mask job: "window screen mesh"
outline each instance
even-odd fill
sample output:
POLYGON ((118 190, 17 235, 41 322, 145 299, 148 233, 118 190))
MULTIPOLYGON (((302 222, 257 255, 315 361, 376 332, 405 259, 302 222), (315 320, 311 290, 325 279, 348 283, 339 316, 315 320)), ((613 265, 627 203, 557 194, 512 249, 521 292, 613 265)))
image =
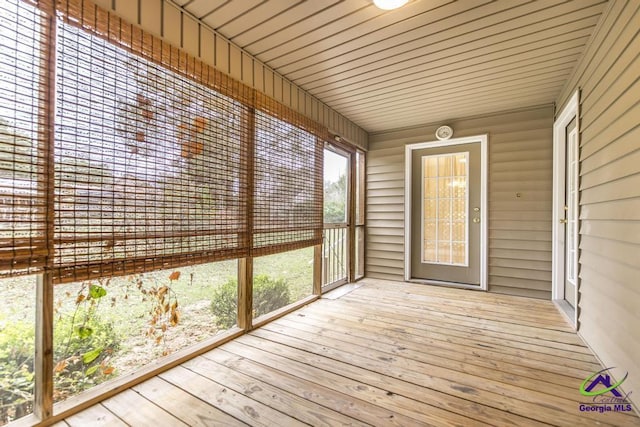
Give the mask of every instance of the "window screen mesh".
POLYGON ((255 120, 255 158, 254 219, 253 238, 254 254, 259 255, 286 250, 291 250, 321 242, 322 218, 322 145, 314 135, 264 112, 256 111, 255 120))
POLYGON ((56 17, 52 19, 53 3, 46 1, 0 0, 0 276, 38 272, 50 267, 55 282, 66 282, 295 249, 322 242, 322 151, 320 142, 327 134, 326 128, 239 82, 85 0, 56 0, 56 17), (57 22, 55 43, 40 22, 57 22), (55 70, 55 100, 49 93, 55 70), (55 104, 55 124, 51 116, 55 104))
POLYGON ((148 270, 192 263, 246 256, 246 151, 243 136, 247 134, 246 120, 247 108, 232 99, 127 51, 84 30, 63 23, 58 26, 58 41, 55 161, 55 251, 54 266, 61 281, 84 279, 88 277, 148 270))
POLYGON ((47 83, 47 63, 43 48, 47 35, 43 26, 41 12, 35 8, 18 0, 0 0, 0 29, 0 276, 23 274, 41 271, 46 263, 47 249, 46 228, 46 179, 47 113, 42 104, 46 101, 47 83))

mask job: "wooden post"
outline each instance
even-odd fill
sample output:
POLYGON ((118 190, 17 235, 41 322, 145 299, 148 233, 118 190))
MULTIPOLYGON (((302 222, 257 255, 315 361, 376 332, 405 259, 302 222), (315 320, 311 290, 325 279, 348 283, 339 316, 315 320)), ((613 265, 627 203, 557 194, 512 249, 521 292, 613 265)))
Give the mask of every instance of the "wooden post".
POLYGON ((44 113, 45 120, 40 123, 40 132, 43 137, 43 144, 42 149, 45 159, 43 163, 45 180, 40 183, 46 193, 46 222, 47 256, 45 266, 45 272, 37 276, 36 297, 35 351, 34 370, 35 374, 34 397, 34 415, 41 420, 45 420, 53 415, 53 336, 54 300, 52 278, 50 270, 53 264, 55 207, 53 184, 55 179, 54 172, 54 153, 55 105, 56 33, 55 2, 43 3, 47 17, 42 19, 43 37, 41 43, 41 47, 44 57, 41 61, 42 65, 40 85, 45 88, 44 95, 40 101, 40 107, 44 113))
POLYGON ((240 328, 246 331, 250 330, 252 327, 253 314, 252 309, 253 289, 252 285, 253 281, 253 257, 247 257, 238 260, 238 314, 237 323, 240 328))
POLYGON ((35 374, 34 413, 38 419, 44 420, 52 416, 53 404, 53 306, 53 288, 50 273, 45 273, 37 276, 36 301, 36 305, 35 358, 35 364, 34 368, 35 374))
POLYGON ((313 294, 318 296, 322 294, 323 270, 323 255, 322 244, 314 245, 314 255, 313 278, 313 294))
POLYGON ((348 268, 347 271, 347 282, 349 283, 355 281, 355 246, 357 243, 355 239, 356 214, 355 210, 356 202, 356 196, 355 198, 357 180, 358 178, 355 173, 356 171, 356 159, 355 150, 352 150, 349 156, 350 161, 349 170, 348 204, 348 227, 347 232, 348 236, 347 240, 348 244, 347 261, 348 268))
POLYGON ((253 317, 252 313, 253 265, 252 249, 253 245, 253 237, 255 178, 254 174, 255 154, 255 108, 245 108, 243 121, 245 127, 243 135, 245 145, 247 162, 246 177, 247 186, 246 201, 246 216, 247 220, 245 238, 244 243, 248 249, 248 256, 238 260, 238 314, 237 323, 239 327, 246 331, 251 330, 253 317))
MULTIPOLYGON (((362 237, 363 242, 362 249, 359 253, 357 262, 362 264, 363 277, 365 273, 366 243, 366 235, 365 231, 366 215, 365 203, 366 199, 366 156, 364 151, 356 150, 356 156, 361 156, 361 162, 359 165, 359 174, 357 178, 357 184, 360 190, 359 195, 360 196, 356 203, 361 209, 362 222, 360 217, 356 216, 356 232, 358 227, 361 227, 362 237)), ((355 271, 356 277, 359 271, 355 271)), ((354 244, 358 245, 357 240, 354 244)))

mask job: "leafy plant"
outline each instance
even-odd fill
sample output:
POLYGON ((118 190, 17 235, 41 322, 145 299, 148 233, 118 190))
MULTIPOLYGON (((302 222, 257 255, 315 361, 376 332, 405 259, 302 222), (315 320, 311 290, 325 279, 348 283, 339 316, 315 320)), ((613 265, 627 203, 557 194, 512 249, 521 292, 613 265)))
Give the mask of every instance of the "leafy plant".
POLYGON ((108 293, 104 285, 108 282, 108 278, 105 283, 95 284, 91 283, 82 285, 75 299, 76 308, 71 316, 60 315, 54 327, 54 358, 56 362, 54 372, 56 379, 56 400, 78 393, 104 381, 114 375, 115 369, 110 363, 111 356, 119 347, 120 338, 115 332, 112 324, 101 319, 98 310, 102 300, 108 293))
POLYGON ((24 322, 8 322, 6 318, 0 317, 0 424, 7 423, 32 412, 32 399, 34 383, 34 331, 33 326, 24 322))
POLYGON ((229 329, 237 323, 237 280, 230 278, 228 281, 214 289, 212 297, 211 308, 215 318, 216 324, 221 330, 229 329))
MULTIPOLYGON (((265 275, 259 275, 254 277, 253 290, 253 316, 257 317, 287 305, 290 301, 290 296, 289 287, 285 279, 275 279, 265 275)), ((228 329, 237 323, 237 279, 229 279, 228 281, 214 290, 212 297, 211 309, 216 319, 216 325, 222 329, 228 329)))
MULTIPOLYGON (((136 280, 136 285, 143 296, 143 301, 150 301, 150 308, 149 313, 151 317, 146 335, 154 340, 157 345, 166 344, 166 334, 169 328, 177 325, 180 321, 180 312, 178 308, 179 303, 176 294, 171 287, 171 283, 178 280, 181 274, 180 271, 174 271, 168 277, 169 282, 165 284, 153 286, 148 289, 145 288, 141 275, 136 280)), ((163 355, 168 354, 168 350, 164 349, 163 355)))
MULTIPOLYGON (((111 377, 114 373, 114 369, 109 363, 112 353, 118 349, 120 338, 115 334, 112 324, 101 319, 97 312, 101 300, 108 294, 104 286, 93 284, 84 284, 75 297, 75 309, 72 315, 58 315, 54 326, 55 394, 56 401, 87 389, 111 377)), ((23 322, 10 322, 0 319, 0 423, 6 423, 32 412, 33 402, 35 338, 33 325, 23 322)))

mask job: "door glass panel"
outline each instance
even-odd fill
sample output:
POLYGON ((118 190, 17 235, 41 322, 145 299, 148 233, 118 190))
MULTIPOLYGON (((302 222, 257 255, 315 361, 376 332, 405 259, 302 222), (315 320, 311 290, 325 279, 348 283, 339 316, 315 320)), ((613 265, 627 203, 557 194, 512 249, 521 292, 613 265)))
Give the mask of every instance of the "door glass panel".
POLYGON ((454 221, 452 224, 452 241, 459 242, 464 242, 465 238, 466 238, 465 233, 466 232, 465 227, 465 223, 462 221, 454 221))
POLYGON ((451 207, 452 203, 452 200, 445 198, 441 198, 438 203, 438 208, 439 216, 438 216, 441 221, 446 220, 448 220, 447 221, 451 219, 453 214, 451 207))
POLYGON ((452 243, 452 263, 455 264, 463 264, 466 262, 465 258, 465 254, 466 248, 464 243, 457 242, 453 242, 455 243, 452 243))
POLYGON ((468 191, 468 152, 455 153, 422 157, 422 218, 422 241, 423 245, 422 256, 422 263, 444 264, 464 266, 468 265, 468 223, 467 219, 468 191))
POLYGON ((425 198, 427 198, 431 201, 432 199, 434 202, 433 206, 434 208, 438 205, 434 203, 437 197, 438 189, 438 185, 437 178, 429 178, 425 180, 425 188, 424 192, 425 194, 425 198))

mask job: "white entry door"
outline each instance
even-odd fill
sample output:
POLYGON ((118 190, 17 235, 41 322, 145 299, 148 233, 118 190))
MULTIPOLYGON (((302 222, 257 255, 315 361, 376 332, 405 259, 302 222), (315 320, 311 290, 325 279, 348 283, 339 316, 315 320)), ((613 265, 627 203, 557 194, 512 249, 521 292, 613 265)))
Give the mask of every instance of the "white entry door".
POLYGON ((576 327, 578 323, 579 267, 579 131, 579 91, 576 91, 567 103, 554 122, 553 137, 553 197, 552 230, 552 298, 576 327))
POLYGON ((578 195, 578 137, 575 117, 566 128, 566 154, 565 177, 565 218, 561 220, 565 232, 563 232, 565 249, 564 254, 564 298, 575 310, 578 267, 578 195))

